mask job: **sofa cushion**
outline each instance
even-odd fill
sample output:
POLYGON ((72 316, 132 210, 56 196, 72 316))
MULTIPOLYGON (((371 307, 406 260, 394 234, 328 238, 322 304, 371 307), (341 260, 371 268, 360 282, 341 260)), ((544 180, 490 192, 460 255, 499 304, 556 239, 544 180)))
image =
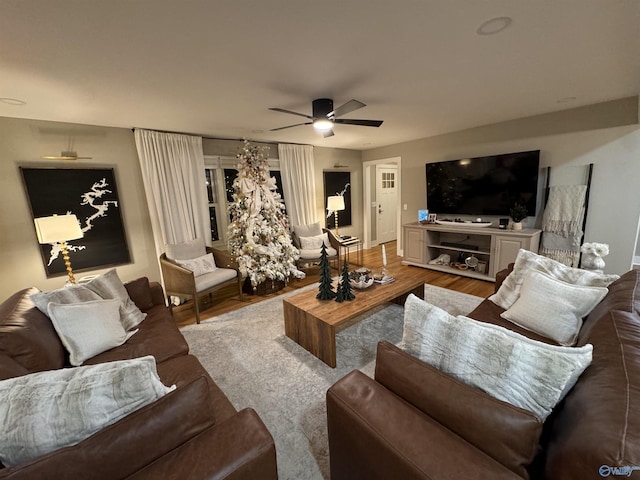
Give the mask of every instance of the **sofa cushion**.
POLYGON ((513 305, 500 316, 516 324, 545 336, 551 338, 561 345, 570 346, 575 344, 579 332, 582 325, 582 321, 604 297, 608 291, 605 287, 597 287, 574 285, 558 280, 542 272, 535 270, 531 270, 524 279, 519 297, 513 305))
POLYGON ((544 272, 557 279, 571 284, 588 286, 605 287, 620 277, 616 275, 607 275, 570 267, 551 259, 520 248, 513 270, 505 279, 496 293, 488 299, 505 309, 510 308, 519 296, 523 281, 530 270, 538 270, 544 272))
POLYGON ((0 459, 5 466, 13 466, 66 446, 74 445, 108 425, 114 423, 128 414, 156 400, 176 387, 164 387, 157 375, 154 357, 149 356, 134 360, 108 363, 89 367, 70 368, 32 374, 0 382, 0 416, 3 420, 3 427, 0 431, 0 459))
POLYGON ((147 277, 142 277, 124 284, 125 288, 130 298, 141 311, 145 312, 153 307, 154 304, 150 282, 147 277))
POLYGON ((404 326, 402 348, 412 355, 467 384, 477 387, 495 397, 532 412, 543 421, 565 395, 591 361, 592 349, 591 344, 578 348, 557 346, 535 341, 504 328, 495 325, 479 322, 463 316, 453 317, 443 310, 425 302, 411 294, 405 304, 404 326))
MULTIPOLYGON (((589 478, 602 478, 598 473, 601 466, 640 466, 640 438, 639 434, 640 401, 640 317, 637 313, 612 310, 601 316, 581 342, 590 342, 594 346, 592 363, 566 398, 554 419, 547 448, 546 469, 546 478, 574 480, 589 478)), ((629 472, 630 476, 635 477, 635 472, 629 472)))
POLYGON ((212 272, 216 270, 216 264, 212 253, 207 253, 207 254, 191 259, 180 260, 179 258, 174 261, 179 265, 193 272, 194 276, 200 276, 212 272))
POLYGON ((31 299, 31 295, 39 292, 38 288, 32 287, 15 293, 0 305, 0 352, 5 354, 29 372, 34 372, 57 369, 63 367, 65 363, 66 352, 49 318, 37 308, 31 299))
MULTIPOLYGON (((305 249, 301 249, 299 259, 306 259, 310 260, 315 259, 320 259, 320 253, 318 249, 310 249, 312 250, 305 249)), ((327 257, 329 258, 337 256, 337 251, 331 247, 326 248, 327 253, 327 257)))
POLYGON ((138 332, 123 344, 86 360, 84 364, 96 364, 111 361, 136 358, 148 355, 153 355, 158 363, 163 362, 170 358, 188 353, 189 347, 176 325, 170 310, 165 305, 157 305, 148 312, 146 319, 138 326, 138 332))
POLYGON ((96 277, 83 285, 83 286, 97 294, 101 299, 117 299, 120 303, 120 320, 125 330, 132 330, 144 320, 146 314, 141 311, 131 299, 127 291, 119 277, 115 269, 112 269, 102 275, 96 277))
POLYGON ((69 352, 71 365, 79 366, 87 359, 112 348, 121 345, 138 330, 126 332, 120 321, 120 309, 121 303, 117 299, 99 300, 73 304, 65 304, 49 303, 49 316, 63 344, 69 352))
POLYGON ((527 476, 527 467, 533 460, 538 448, 538 443, 542 430, 542 422, 532 413, 492 397, 484 392, 465 384, 410 355, 390 343, 383 341, 378 344, 375 371, 375 380, 428 415, 439 423, 522 477, 527 476))
POLYGON ((200 292, 212 287, 219 285, 224 282, 237 278, 238 274, 236 270, 224 268, 217 268, 212 271, 196 277, 195 278, 196 291, 200 292))
POLYGON ((9 356, 3 353, 0 353, 0 380, 5 380, 11 378, 13 378, 30 373, 28 370, 14 360, 9 356))

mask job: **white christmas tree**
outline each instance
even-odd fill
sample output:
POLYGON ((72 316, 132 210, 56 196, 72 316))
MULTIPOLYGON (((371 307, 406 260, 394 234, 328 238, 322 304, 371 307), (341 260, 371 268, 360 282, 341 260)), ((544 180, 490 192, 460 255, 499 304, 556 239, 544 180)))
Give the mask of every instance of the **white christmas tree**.
POLYGON ((296 267, 296 261, 299 257, 299 251, 292 243, 284 204, 280 195, 276 190, 275 178, 270 177, 268 161, 264 153, 265 147, 256 146, 245 140, 244 147, 237 157, 240 161, 237 166, 238 174, 233 184, 233 202, 228 206, 232 221, 229 226, 229 247, 232 255, 236 260, 243 275, 249 279, 254 289, 259 284, 268 279, 287 281, 289 277, 304 278, 305 274, 296 267))

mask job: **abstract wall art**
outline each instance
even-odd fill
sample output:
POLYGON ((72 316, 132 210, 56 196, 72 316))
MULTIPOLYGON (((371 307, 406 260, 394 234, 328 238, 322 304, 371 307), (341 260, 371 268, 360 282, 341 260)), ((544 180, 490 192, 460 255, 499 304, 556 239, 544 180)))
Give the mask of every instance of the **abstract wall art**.
MULTIPOLYGON (((345 210, 338 213, 338 227, 348 226, 352 224, 351 188, 350 171, 324 171, 324 195, 325 209, 328 196, 343 195, 345 203, 345 210)), ((327 211, 326 228, 334 228, 335 220, 331 211, 327 211)))
MULTIPOLYGON (((130 263, 130 254, 125 234, 115 178, 114 168, 34 168, 20 167, 33 219, 52 215, 76 214, 85 237, 67 242, 74 271, 78 272, 130 263)), ((52 277, 66 275, 65 266, 58 245, 46 245, 39 245, 47 277, 52 277)))

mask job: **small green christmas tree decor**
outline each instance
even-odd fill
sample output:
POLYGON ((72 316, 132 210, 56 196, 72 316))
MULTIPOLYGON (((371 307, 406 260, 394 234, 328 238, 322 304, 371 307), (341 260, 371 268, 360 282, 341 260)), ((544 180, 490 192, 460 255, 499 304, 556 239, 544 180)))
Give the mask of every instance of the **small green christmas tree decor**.
POLYGON ((321 248, 320 265, 319 263, 320 271, 320 279, 319 292, 316 297, 318 300, 330 300, 336 298, 336 293, 333 289, 331 274, 331 268, 327 256, 326 245, 323 243, 321 248))
POLYGON ((266 147, 256 146, 245 140, 243 149, 237 156, 239 162, 237 166, 238 174, 233 183, 233 200, 228 209, 232 220, 228 228, 229 238, 228 242, 232 257, 236 259, 241 274, 249 279, 255 291, 257 285, 269 279, 287 282, 291 275, 297 278, 304 278, 305 274, 296 267, 296 261, 299 257, 299 251, 292 243, 289 231, 289 224, 282 198, 276 190, 276 179, 270 176, 268 160, 264 152, 266 147))
POLYGON ((336 302, 350 301, 355 299, 355 295, 351 292, 351 286, 349 277, 348 264, 345 259, 344 263, 341 280, 338 286, 336 298, 336 302))

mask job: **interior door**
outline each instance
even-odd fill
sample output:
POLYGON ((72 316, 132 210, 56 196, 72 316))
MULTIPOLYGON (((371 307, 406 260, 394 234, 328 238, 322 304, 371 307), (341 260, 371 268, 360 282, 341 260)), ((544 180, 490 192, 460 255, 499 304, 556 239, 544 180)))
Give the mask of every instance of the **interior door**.
POLYGON ((376 197, 378 206, 377 210, 376 229, 376 236, 378 244, 396 240, 397 236, 396 226, 398 193, 397 182, 397 166, 381 165, 376 165, 376 197))

